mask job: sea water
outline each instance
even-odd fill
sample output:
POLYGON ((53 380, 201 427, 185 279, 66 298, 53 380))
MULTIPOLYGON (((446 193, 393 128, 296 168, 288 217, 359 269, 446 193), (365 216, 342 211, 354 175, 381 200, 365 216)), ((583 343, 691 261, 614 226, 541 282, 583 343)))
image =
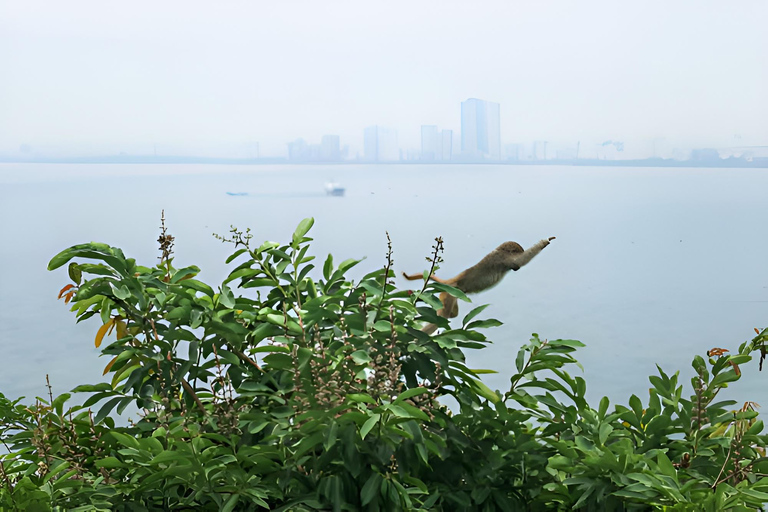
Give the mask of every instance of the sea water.
MULTIPOLYGON (((507 390, 518 348, 536 331, 543 339, 572 338, 588 345, 577 353, 588 384, 588 398, 594 402, 604 395, 624 403, 632 392, 647 398, 648 375, 656 372, 656 363, 669 373, 679 370, 690 395, 691 359, 716 346, 736 351, 740 343, 754 336, 753 328, 768 326, 768 215, 766 205, 768 171, 760 169, 628 168, 564 166, 448 165, 229 166, 217 165, 0 164, 0 391, 8 397, 46 396, 45 377, 48 373, 55 392, 64 392, 79 384, 100 382, 107 361, 93 345, 99 319, 79 323, 56 294, 69 281, 65 267, 50 273, 45 267, 52 256, 71 245, 95 240, 117 246, 144 266, 156 263, 161 210, 165 210, 166 226, 175 237, 175 266, 199 265, 202 279, 215 286, 229 271, 224 261, 233 248, 216 240, 211 234, 226 234, 232 225, 252 229, 255 241, 287 242, 301 218, 314 217, 312 252, 321 263, 330 251, 338 262, 347 258, 367 258, 350 273, 357 277, 384 265, 388 232, 393 242, 395 271, 424 271, 436 235, 443 237, 445 250, 439 276, 450 277, 473 264, 505 240, 514 240, 526 247, 550 235, 558 238, 527 266, 508 275, 496 288, 473 297, 473 305, 460 302, 460 318, 478 304, 492 304, 482 315, 504 321, 504 326, 486 330, 492 346, 467 353, 470 367, 498 371, 482 378, 493 389, 507 390), (327 197, 323 185, 331 180, 346 188, 344 197, 327 197)), ((760 374, 755 361, 743 367, 744 378, 727 391, 734 400, 768 403, 768 368, 760 374)), ((399 278, 400 286, 416 286, 399 278)))

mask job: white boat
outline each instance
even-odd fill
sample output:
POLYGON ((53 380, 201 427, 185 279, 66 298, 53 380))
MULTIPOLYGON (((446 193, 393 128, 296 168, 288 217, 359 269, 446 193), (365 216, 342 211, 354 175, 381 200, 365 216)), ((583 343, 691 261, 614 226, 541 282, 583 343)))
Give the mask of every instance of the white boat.
POLYGON ((328 182, 325 184, 326 194, 330 196, 343 196, 345 192, 345 188, 338 183, 334 182, 328 182))

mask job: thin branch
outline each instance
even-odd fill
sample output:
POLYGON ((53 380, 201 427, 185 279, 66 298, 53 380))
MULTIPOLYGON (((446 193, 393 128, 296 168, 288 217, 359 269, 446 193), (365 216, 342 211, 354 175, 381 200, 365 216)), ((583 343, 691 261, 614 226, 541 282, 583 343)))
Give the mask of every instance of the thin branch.
POLYGON ((254 367, 261 372, 264 373, 264 370, 254 361, 243 352, 239 350, 233 349, 232 348, 232 352, 234 353, 244 361, 254 367))
POLYGON ((427 258, 431 263, 431 265, 429 273, 420 292, 420 294, 424 292, 429 282, 430 277, 433 275, 436 268, 439 263, 442 262, 442 258, 438 254, 443 251, 443 238, 439 236, 435 238, 436 243, 433 247, 433 254, 432 258, 427 258))
POLYGON ((204 405, 191 386, 182 376, 181 381, 182 386, 187 393, 191 395, 191 396, 203 413, 204 415, 208 415, 204 405))
POLYGON ((385 232, 387 240, 387 244, 386 263, 384 269, 384 274, 382 286, 382 293, 381 298, 378 305, 375 318, 377 318, 381 310, 382 305, 386 297, 387 293, 387 286, 389 283, 389 273, 392 267, 393 263, 392 255, 393 253, 392 248, 392 244, 390 236, 387 230, 385 232))
POLYGON ((718 485, 726 480, 719 481, 722 475, 728 462, 729 462, 732 449, 732 443, 729 447, 728 453, 725 458, 724 462, 716 479, 714 484, 711 487, 714 491, 718 485))

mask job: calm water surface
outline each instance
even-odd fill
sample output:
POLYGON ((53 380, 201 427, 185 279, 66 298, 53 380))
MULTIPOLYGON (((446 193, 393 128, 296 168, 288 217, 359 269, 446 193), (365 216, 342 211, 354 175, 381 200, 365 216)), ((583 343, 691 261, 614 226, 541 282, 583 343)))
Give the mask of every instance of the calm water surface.
MULTIPOLYGON (((160 209, 165 209, 168 227, 176 239, 176 266, 200 265, 202 279, 214 285, 228 273, 224 260, 232 248, 213 239, 212 233, 226 233, 231 225, 251 227, 257 240, 287 241, 301 218, 315 216, 313 253, 321 258, 331 251, 337 259, 368 257, 356 270, 356 277, 384 264, 387 230, 393 240, 396 271, 422 271, 435 235, 445 238, 445 252, 441 275, 448 277, 473 264, 503 241, 514 240, 527 246, 546 236, 558 238, 526 268, 511 274, 495 289, 474 297, 475 304, 492 303, 484 314, 503 320, 504 326, 487 331, 494 343, 488 349, 469 353, 471 367, 495 369, 500 373, 483 377, 492 388, 506 389, 518 347, 535 331, 545 338, 575 338, 588 344, 578 355, 584 367, 591 401, 605 395, 624 402, 632 392, 645 398, 656 362, 669 372, 679 369, 687 384, 692 357, 716 346, 736 350, 741 342, 753 336, 753 328, 768 325, 768 243, 765 201, 768 172, 758 169, 673 169, 443 165, 423 166, 277 166, 0 164, 0 391, 9 397, 44 395, 46 372, 58 393, 82 383, 100 381, 105 362, 93 345, 98 319, 78 324, 56 293, 68 280, 65 270, 46 272, 48 259, 67 246, 92 240, 114 244, 146 266, 156 261, 160 209), (322 186, 333 178, 348 189, 344 198, 325 197, 322 186), (225 192, 247 192, 246 196, 229 196, 225 192)), ((745 378, 729 391, 734 399, 768 403, 768 371, 758 374, 756 362, 744 368, 745 378)), ((461 303, 462 315, 472 307, 461 303)))

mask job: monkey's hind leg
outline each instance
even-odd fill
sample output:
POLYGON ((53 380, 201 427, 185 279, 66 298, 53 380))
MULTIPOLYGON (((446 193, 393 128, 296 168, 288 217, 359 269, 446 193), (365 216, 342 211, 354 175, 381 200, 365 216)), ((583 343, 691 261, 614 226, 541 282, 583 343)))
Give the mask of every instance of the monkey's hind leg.
MULTIPOLYGON (((443 304, 443 308, 437 311, 437 314, 442 317, 450 319, 458 316, 458 303, 456 298, 445 292, 440 293, 440 299, 443 304)), ((427 334, 431 334, 439 327, 435 324, 429 324, 421 330, 427 334)))
POLYGON ((440 295, 440 299, 443 304, 443 308, 438 311, 438 315, 447 318, 455 318, 458 314, 458 302, 456 298, 446 292, 442 292, 440 295))

